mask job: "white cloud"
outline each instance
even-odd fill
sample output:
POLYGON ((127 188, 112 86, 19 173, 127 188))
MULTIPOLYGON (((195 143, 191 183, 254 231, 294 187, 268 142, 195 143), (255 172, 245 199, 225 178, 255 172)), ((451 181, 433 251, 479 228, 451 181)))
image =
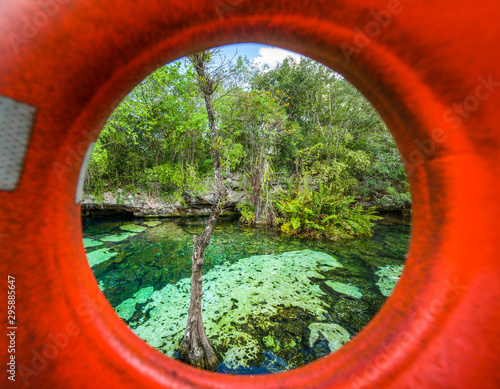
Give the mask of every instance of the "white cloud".
POLYGON ((259 49, 259 56, 254 58, 251 62, 260 69, 263 69, 265 65, 268 65, 270 69, 274 69, 278 64, 283 62, 287 57, 292 57, 295 61, 299 62, 302 57, 301 55, 283 49, 271 47, 264 47, 259 49))

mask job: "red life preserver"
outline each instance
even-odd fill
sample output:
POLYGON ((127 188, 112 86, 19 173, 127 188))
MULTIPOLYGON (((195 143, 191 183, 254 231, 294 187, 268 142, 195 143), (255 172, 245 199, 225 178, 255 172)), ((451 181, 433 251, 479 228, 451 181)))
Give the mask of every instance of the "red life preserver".
MULTIPOLYGON (((465 0, 421 1, 404 0, 314 1, 305 2, 250 0, 150 0, 146 2, 59 0, 19 0, 0 3, 0 243, 1 295, 6 298, 9 285, 15 285, 15 329, 8 330, 14 340, 15 354, 10 352, 13 340, 3 335, 0 351, 2 364, 15 357, 15 384, 38 388, 241 388, 500 388, 500 239, 498 198, 500 177, 500 50, 500 3, 492 1, 477 5, 465 0), (199 371, 161 355, 135 336, 114 312, 101 293, 86 260, 82 240, 79 203, 75 196, 81 165, 88 148, 118 101, 155 68, 189 53, 214 46, 244 41, 265 43, 304 53, 340 72, 361 90, 379 111, 395 137, 409 172, 414 208, 414 223, 407 263, 401 281, 383 309, 363 331, 338 352, 302 368, 281 374, 253 377, 223 375, 199 371)), ((3 307, 2 328, 12 327, 3 307)))

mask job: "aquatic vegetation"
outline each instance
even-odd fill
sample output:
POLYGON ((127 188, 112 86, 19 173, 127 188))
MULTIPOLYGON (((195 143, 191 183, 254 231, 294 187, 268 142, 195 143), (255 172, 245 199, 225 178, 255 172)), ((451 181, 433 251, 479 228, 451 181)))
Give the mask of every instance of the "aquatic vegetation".
POLYGON ((130 223, 120 226, 120 229, 127 231, 139 233, 144 231, 148 228, 143 226, 141 226, 133 223, 130 223))
MULTIPOLYGON (((401 268, 406 252, 409 228, 405 226, 376 226, 372 239, 358 239, 340 242, 291 238, 281 234, 224 221, 217 228, 205 255, 203 314, 209 336, 222 363, 218 371, 233 374, 258 374, 282 371, 304 365, 332 352, 362 329, 371 319, 384 302, 385 297, 375 282, 383 278, 394 284, 396 280, 375 273, 388 266, 401 268)), ((88 222, 84 227, 85 238, 100 244, 86 248, 100 287, 120 317, 126 321, 135 333, 161 352, 175 358, 186 324, 189 301, 189 276, 193 234, 199 234, 203 228, 203 221, 185 219, 180 222, 165 220, 154 226, 149 226, 137 233, 126 232, 121 228, 123 221, 88 222), (128 234, 132 234, 131 238, 116 242, 101 242, 108 236, 128 234)))
POLYGON ((98 281, 99 288, 104 292, 105 288, 105 287, 104 283, 100 280, 101 281, 98 281))
POLYGON ((265 347, 272 350, 278 351, 281 349, 281 345, 280 341, 275 339, 272 335, 268 335, 262 339, 265 347))
POLYGON ((101 263, 106 261, 118 254, 117 252, 113 252, 110 248, 101 248, 103 249, 98 249, 93 251, 89 253, 87 253, 87 258, 90 266, 92 267, 96 266, 101 263))
POLYGON ((350 335, 348 331, 339 325, 334 323, 313 323, 309 326, 310 332, 309 345, 312 347, 321 334, 328 342, 331 353, 332 352, 339 349, 343 344, 347 343, 350 339, 350 335))
POLYGON ((134 294, 135 301, 140 304, 146 303, 153 293, 155 288, 151 287, 141 288, 136 294, 134 294))
POLYGON ((84 238, 83 241, 84 246, 86 249, 89 248, 101 245, 104 243, 93 239, 88 238, 84 238))
POLYGON ((133 315, 135 311, 136 307, 136 303, 135 299, 131 298, 124 301, 119 305, 115 308, 116 313, 124 320, 126 321, 130 319, 133 315))
POLYGON ((404 266, 397 266, 390 265, 378 268, 381 269, 375 272, 375 274, 380 277, 376 284, 379 288, 381 293, 385 296, 390 296, 402 272, 404 266))
POLYGON ((104 242, 120 242, 129 238, 136 235, 136 233, 123 233, 125 234, 115 235, 108 235, 100 238, 101 241, 104 242))
POLYGON ((175 242, 180 242, 188 240, 192 240, 192 235, 187 234, 177 223, 171 222, 167 222, 154 226, 143 233, 143 238, 149 241, 154 242, 162 242, 166 241, 175 242))
MULTIPOLYGON (((204 276, 203 316, 208 335, 217 350, 226 354, 224 363, 235 364, 227 361, 228 355, 232 358, 244 355, 243 359, 238 359, 239 367, 257 363, 261 358, 263 350, 254 331, 248 331, 249 328, 271 329, 278 326, 271 318, 278 315, 284 307, 296 307, 306 312, 315 320, 324 320, 327 312, 323 298, 325 294, 313 280, 325 278, 315 269, 325 267, 331 270, 342 266, 335 258, 327 254, 310 250, 304 250, 274 255, 263 255, 244 258, 231 265, 220 265, 215 267, 204 276)), ((143 307, 143 313, 149 312, 150 319, 136 323, 130 323, 136 334, 154 347, 172 357, 183 335, 189 298, 190 281, 186 278, 173 285, 168 285, 160 291, 155 291, 151 297, 152 301, 143 307)), ((281 350, 281 341, 268 335, 263 344, 276 353, 281 350)), ((293 342, 301 342, 300 337, 293 342)))
POLYGON ((162 221, 158 221, 159 220, 155 221, 146 221, 142 223, 146 225, 149 227, 154 227, 159 225, 162 224, 162 221))
POLYGON ((255 361, 259 359, 259 354, 260 348, 258 340, 246 333, 242 332, 234 332, 234 338, 235 342, 229 350, 225 354, 223 363, 230 369, 234 370, 239 368, 248 366, 248 361, 255 361))
POLYGON ((153 293, 155 289, 152 287, 141 288, 137 293, 135 293, 133 297, 124 301, 119 305, 115 309, 117 313, 122 319, 126 321, 130 319, 134 315, 136 308, 136 304, 142 304, 146 303, 153 293))
POLYGON ((334 290, 340 293, 348 295, 358 299, 362 297, 363 296, 361 292, 354 286, 350 284, 347 284, 338 282, 330 281, 326 281, 325 283, 334 290))

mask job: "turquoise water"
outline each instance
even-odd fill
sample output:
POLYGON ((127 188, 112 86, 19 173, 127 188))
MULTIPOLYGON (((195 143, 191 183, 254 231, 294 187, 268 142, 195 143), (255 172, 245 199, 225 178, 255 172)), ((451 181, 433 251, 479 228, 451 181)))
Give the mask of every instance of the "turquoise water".
MULTIPOLYGON (((255 374, 277 372, 301 366, 334 351, 347 342, 369 322, 380 308, 396 283, 403 266, 409 239, 409 226, 396 224, 377 225, 372 238, 338 242, 289 238, 275 232, 247 227, 233 221, 219 222, 205 255, 203 313, 205 326, 221 362, 218 372, 237 374, 255 374)), ((186 219, 178 221, 137 219, 131 220, 83 221, 84 240, 90 264, 102 290, 121 318, 125 320, 136 334, 158 350, 174 358, 183 334, 189 301, 189 283, 193 235, 199 235, 203 230, 205 221, 186 219)))

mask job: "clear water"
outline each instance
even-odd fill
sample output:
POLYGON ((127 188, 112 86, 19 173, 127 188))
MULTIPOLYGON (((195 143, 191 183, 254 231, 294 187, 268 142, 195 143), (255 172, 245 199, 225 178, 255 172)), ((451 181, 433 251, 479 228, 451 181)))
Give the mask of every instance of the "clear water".
MULTIPOLYGON (((373 317, 381 307, 394 286, 402 269, 409 241, 409 226, 389 223, 376 225, 373 238, 339 242, 290 238, 277 232, 247 227, 233 221, 219 222, 205 255, 204 276, 204 321, 221 363, 218 372, 236 374, 256 374, 276 372, 301 366, 334 351, 360 331, 373 317)), ((137 334, 161 352, 175 358, 186 320, 193 235, 198 235, 203 231, 205 220, 184 219, 179 221, 138 219, 133 221, 115 220, 87 220, 83 222, 84 242, 92 268, 102 290, 117 312, 137 334)))

